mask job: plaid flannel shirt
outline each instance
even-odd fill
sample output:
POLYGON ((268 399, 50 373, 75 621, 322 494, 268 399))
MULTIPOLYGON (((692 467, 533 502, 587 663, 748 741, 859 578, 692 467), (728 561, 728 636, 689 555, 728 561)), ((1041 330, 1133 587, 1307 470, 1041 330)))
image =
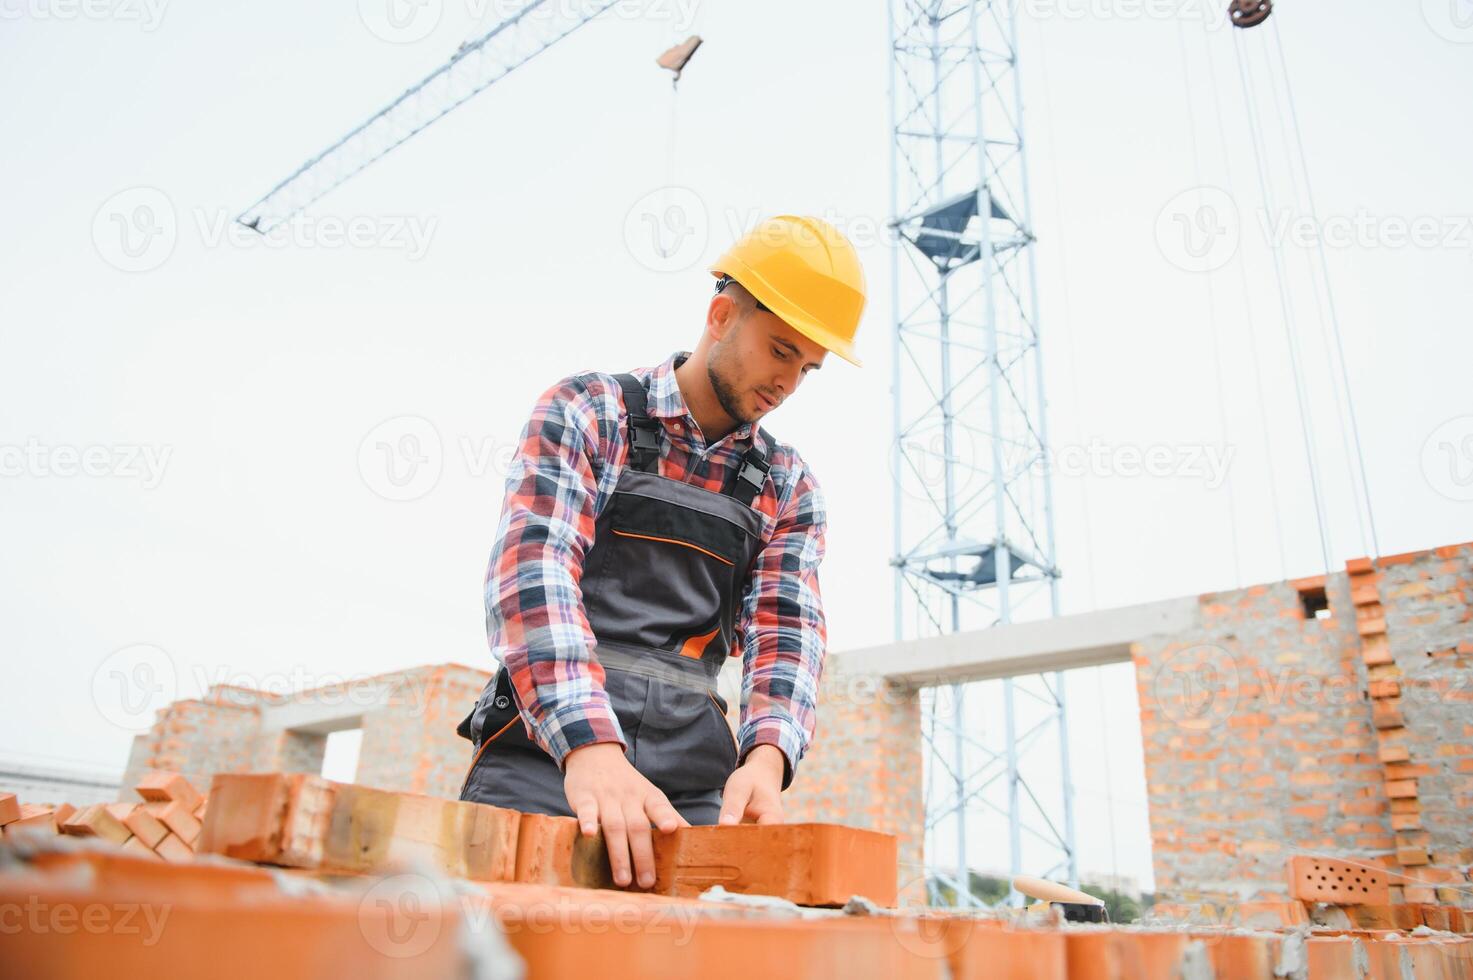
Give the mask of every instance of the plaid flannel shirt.
MULTIPOLYGON (((546 391, 535 405, 508 470, 505 500, 485 582, 488 639, 493 653, 508 669, 529 735, 561 765, 571 750, 598 741, 628 746, 609 700, 579 586, 584 559, 594 542, 595 518, 609 500, 628 458, 627 429, 621 422, 622 392, 613 376, 599 373, 565 378, 546 391)), ((739 610, 734 648, 743 656, 738 763, 758 744, 774 744, 785 755, 785 789, 814 732, 817 690, 826 648, 826 631, 817 572, 824 550, 826 514, 820 487, 796 451, 779 441, 768 447, 771 478, 752 504, 763 516, 763 543, 739 610)), ((649 387, 647 412, 663 426, 659 474, 719 492, 751 439, 762 439, 755 426, 746 424, 707 447, 680 393, 674 370, 688 354, 681 351, 654 367, 631 372, 649 387)))

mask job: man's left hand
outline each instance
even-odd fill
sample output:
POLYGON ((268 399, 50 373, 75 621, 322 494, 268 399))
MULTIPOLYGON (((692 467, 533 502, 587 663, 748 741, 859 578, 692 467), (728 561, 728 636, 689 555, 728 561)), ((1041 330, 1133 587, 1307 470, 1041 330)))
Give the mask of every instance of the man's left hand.
POLYGON ((746 818, 759 824, 781 824, 784 820, 780 796, 785 763, 782 751, 772 744, 761 744, 750 750, 743 764, 727 779, 719 821, 723 825, 736 825, 746 818))

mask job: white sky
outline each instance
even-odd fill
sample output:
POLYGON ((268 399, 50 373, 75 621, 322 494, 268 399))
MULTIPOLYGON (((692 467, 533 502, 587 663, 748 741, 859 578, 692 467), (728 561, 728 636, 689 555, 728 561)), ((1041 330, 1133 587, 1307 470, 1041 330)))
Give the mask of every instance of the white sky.
MULTIPOLYGON (((0 755, 32 764, 120 769, 138 717, 108 691, 116 668, 188 696, 219 680, 282 689, 445 660, 486 665, 480 587, 502 491, 497 467, 536 394, 563 374, 649 364, 697 339, 710 282, 703 263, 760 214, 797 210, 872 229, 888 214, 887 51, 881 3, 664 2, 664 18, 608 17, 584 28, 320 202, 295 240, 282 248, 230 237, 227 218, 444 59, 474 28, 473 11, 450 0, 427 38, 397 45, 374 36, 354 3, 0 0, 0 200, 8 229, 0 243, 0 636, 11 671, 0 719, 0 755), (654 269, 636 231, 650 195, 700 206, 678 270, 654 269), (176 236, 171 253, 143 252, 144 271, 126 272, 116 219, 144 203, 176 236), (395 488, 376 446, 442 447, 439 479, 395 488), (673 104, 669 79, 650 59, 692 29, 707 37, 673 104), (371 219, 369 247, 334 245, 331 232, 349 219, 371 219), (90 448, 93 476, 73 475, 66 451, 90 448)), ((1188 450, 1229 447, 1237 545, 1228 520, 1228 492, 1188 470, 1146 477, 1103 465, 1055 479, 1065 612, 1115 606, 1323 571, 1240 91, 1227 28, 1206 30, 1208 4, 1188 0, 1179 22, 1151 0, 1032 0, 1022 32, 1052 435, 1057 446, 1188 450), (1211 275, 1225 388, 1220 423, 1206 277, 1172 264, 1170 203, 1201 183, 1227 191, 1242 259, 1211 275), (1246 272, 1273 452, 1266 451, 1240 275, 1246 272), (1206 52, 1219 81, 1228 145, 1219 140, 1206 52), (1283 561, 1269 497, 1276 474, 1283 561)), ((1327 250, 1384 553, 1473 539, 1472 230, 1473 131, 1461 106, 1473 85, 1473 9, 1463 0, 1388 5, 1279 5, 1282 36, 1321 218, 1375 229, 1327 250), (1396 223, 1419 220, 1437 241, 1399 243, 1396 223)), ((827 488, 832 524, 823 581, 835 650, 890 638, 889 507, 889 261, 881 243, 863 247, 873 295, 860 340, 865 370, 832 361, 769 425, 803 452, 827 488)), ((1132 677, 1128 666, 1071 681, 1083 867, 1150 877, 1132 677)), ((1309 272, 1313 251, 1287 247, 1336 563, 1369 552, 1358 531, 1309 272)), ((1274 194, 1287 201, 1293 173, 1262 62, 1256 62, 1274 194)))

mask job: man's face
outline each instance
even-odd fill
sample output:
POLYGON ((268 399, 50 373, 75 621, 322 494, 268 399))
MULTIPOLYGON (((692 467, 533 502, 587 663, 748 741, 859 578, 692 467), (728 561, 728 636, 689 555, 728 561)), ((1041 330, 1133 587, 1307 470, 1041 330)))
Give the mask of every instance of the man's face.
POLYGON ((746 296, 746 303, 736 301, 730 314, 732 319, 720 339, 713 345, 708 361, 708 375, 724 412, 740 423, 754 423, 794 393, 810 371, 819 369, 828 351, 788 325, 770 311, 758 310, 746 296))

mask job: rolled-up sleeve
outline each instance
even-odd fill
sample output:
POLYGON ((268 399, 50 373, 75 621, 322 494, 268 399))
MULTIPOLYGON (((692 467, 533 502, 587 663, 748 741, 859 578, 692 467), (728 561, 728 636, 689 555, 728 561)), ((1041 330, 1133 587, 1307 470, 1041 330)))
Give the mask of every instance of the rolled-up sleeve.
POLYGON ((544 393, 533 410, 508 469, 505 499, 485 581, 486 627, 492 653, 507 667, 529 734, 562 766, 568 752, 588 744, 610 741, 628 747, 604 687, 604 672, 593 653, 596 642, 583 606, 580 582, 585 557, 593 544, 600 441, 598 398, 582 381, 570 377, 544 393))
POLYGON ((773 535, 760 554, 747 587, 739 623, 743 653, 742 712, 738 735, 740 761, 758 744, 773 744, 782 751, 785 761, 783 788, 787 788, 815 730, 817 693, 826 649, 826 627, 817 572, 824 553, 826 515, 822 492, 811 472, 800 463, 785 503, 779 508, 773 535))

